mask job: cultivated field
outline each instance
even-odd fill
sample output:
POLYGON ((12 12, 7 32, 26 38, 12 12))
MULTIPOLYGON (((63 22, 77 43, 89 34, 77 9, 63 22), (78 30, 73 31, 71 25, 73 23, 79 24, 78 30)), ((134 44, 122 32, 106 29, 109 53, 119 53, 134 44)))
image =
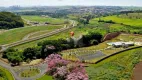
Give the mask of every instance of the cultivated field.
MULTIPOLYGON (((111 20, 116 23, 128 25, 136 27, 141 27, 142 25, 141 21, 142 23, 142 17, 138 15, 136 18, 133 18, 132 15, 137 15, 135 14, 131 14, 133 13, 126 15, 116 15, 112 16, 102 17, 101 20, 107 21, 111 20)), ((98 20, 100 19, 95 19, 98 20)), ((141 14, 140 13, 140 15, 141 15, 141 14)))

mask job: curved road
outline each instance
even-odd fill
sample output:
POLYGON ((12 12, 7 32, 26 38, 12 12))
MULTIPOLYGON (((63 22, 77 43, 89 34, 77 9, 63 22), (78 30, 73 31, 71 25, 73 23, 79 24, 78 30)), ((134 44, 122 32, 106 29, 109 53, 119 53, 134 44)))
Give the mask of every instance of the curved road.
POLYGON ((19 76, 18 76, 10 65, 5 63, 4 62, 0 60, 0 66, 1 66, 5 68, 11 72, 11 73, 15 79, 16 80, 21 80, 19 76))

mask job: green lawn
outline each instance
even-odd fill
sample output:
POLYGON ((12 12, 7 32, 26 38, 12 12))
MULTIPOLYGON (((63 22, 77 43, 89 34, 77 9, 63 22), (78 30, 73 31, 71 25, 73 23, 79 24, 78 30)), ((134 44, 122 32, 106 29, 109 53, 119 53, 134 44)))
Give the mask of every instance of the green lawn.
POLYGON ((52 24, 64 24, 65 19, 64 21, 64 19, 60 19, 48 17, 36 16, 31 16, 33 15, 27 16, 28 15, 23 15, 22 18, 30 21, 43 22, 48 22, 52 24))
POLYGON ((1 71, 6 75, 4 77, 6 78, 4 79, 1 77, 0 76, 0 80, 14 80, 14 78, 10 72, 6 69, 0 66, 0 71, 1 71))
POLYGON ((62 25, 55 26, 54 24, 54 26, 52 25, 48 26, 40 26, 30 27, 26 27, 14 29, 4 32, 0 34, 0 45, 5 44, 11 43, 17 41, 21 40, 21 39, 30 33, 33 33, 34 32, 47 30, 50 31, 56 29, 58 29, 64 26, 62 25))
POLYGON ((36 80, 53 80, 52 76, 45 75, 40 78, 36 80))

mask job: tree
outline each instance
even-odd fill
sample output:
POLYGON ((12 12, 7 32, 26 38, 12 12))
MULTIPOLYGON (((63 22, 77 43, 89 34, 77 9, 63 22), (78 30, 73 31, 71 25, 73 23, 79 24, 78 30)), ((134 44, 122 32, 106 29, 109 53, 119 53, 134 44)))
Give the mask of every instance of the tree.
POLYGON ((9 29, 13 28, 24 27, 24 23, 21 17, 10 12, 0 12, 0 29, 9 29))
POLYGON ((20 65, 19 64, 23 59, 22 53, 18 51, 16 52, 8 52, 7 54, 8 60, 12 63, 16 65, 20 65))
POLYGON ((29 59, 31 60, 37 57, 34 56, 37 55, 39 53, 37 49, 35 48, 26 48, 26 50, 25 48, 23 52, 24 60, 29 59))
POLYGON ((5 52, 4 50, 2 57, 5 58, 7 58, 7 53, 11 52, 15 52, 19 50, 17 50, 12 48, 8 48, 5 52))

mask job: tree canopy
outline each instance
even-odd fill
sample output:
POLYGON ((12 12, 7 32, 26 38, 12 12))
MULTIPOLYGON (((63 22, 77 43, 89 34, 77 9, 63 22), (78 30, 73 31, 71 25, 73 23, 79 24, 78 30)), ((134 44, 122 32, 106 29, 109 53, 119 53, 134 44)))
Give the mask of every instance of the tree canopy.
POLYGON ((24 25, 24 23, 21 17, 12 13, 8 12, 0 12, 0 29, 9 29, 14 28, 23 27, 24 25))

